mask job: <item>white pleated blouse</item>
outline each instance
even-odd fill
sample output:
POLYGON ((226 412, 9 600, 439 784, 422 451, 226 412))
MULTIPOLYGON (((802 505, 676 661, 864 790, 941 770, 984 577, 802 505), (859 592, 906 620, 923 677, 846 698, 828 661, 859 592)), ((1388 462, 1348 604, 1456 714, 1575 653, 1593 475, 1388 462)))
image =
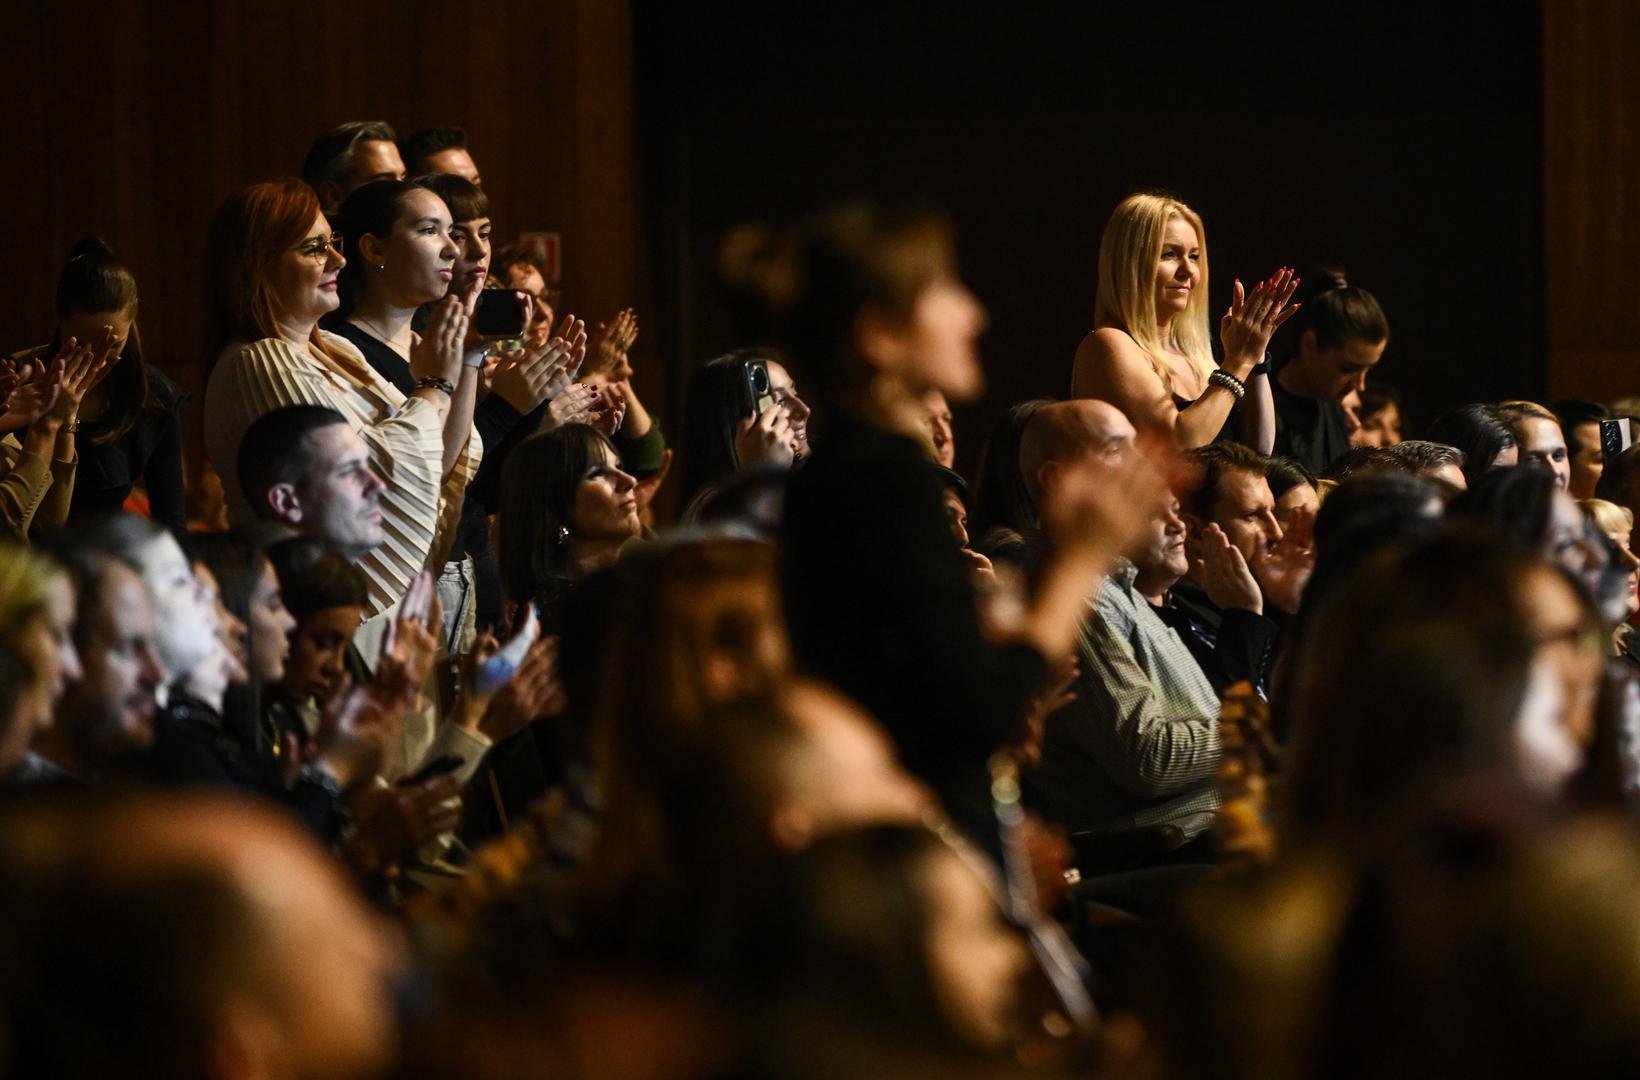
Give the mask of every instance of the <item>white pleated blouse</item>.
POLYGON ((425 568, 440 570, 452 549, 460 516, 462 496, 482 457, 482 442, 475 429, 449 478, 441 481, 443 451, 442 424, 437 409, 421 398, 407 397, 370 367, 360 352, 342 337, 320 331, 325 344, 342 359, 311 355, 278 338, 230 345, 221 353, 210 375, 204 399, 204 432, 208 453, 222 479, 231 524, 238 528, 255 521, 237 477, 237 456, 244 431, 261 415, 292 404, 332 407, 348 418, 369 448, 370 462, 387 484, 381 501, 385 542, 357 563, 368 583, 367 619, 396 606, 416 574, 425 568))

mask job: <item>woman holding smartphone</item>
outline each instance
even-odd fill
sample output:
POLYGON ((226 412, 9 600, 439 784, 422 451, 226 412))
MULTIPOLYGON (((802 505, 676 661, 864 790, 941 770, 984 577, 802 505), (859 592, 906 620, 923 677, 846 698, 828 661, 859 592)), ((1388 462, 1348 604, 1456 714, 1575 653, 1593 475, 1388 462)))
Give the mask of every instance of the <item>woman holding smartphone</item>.
POLYGON ((693 510, 700 496, 738 473, 761 470, 787 470, 809 453, 808 432, 809 408, 797 392, 796 384, 776 349, 741 349, 710 361, 691 376, 686 398, 683 502, 693 510), (765 399, 763 409, 756 408, 758 397, 765 399))

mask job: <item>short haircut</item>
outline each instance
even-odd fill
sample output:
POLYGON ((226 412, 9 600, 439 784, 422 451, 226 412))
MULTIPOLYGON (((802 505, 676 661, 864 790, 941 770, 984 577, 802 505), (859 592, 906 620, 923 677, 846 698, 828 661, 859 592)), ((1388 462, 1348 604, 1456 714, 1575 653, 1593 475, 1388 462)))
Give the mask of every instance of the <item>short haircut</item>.
POLYGON ((362 572, 349 561, 320 541, 306 537, 293 537, 271 544, 265 551, 278 579, 284 604, 299 625, 318 612, 333 608, 365 605, 367 598, 367 584, 362 572))
POLYGON ((1201 520, 1209 519, 1225 473, 1233 472, 1249 473, 1263 478, 1267 477, 1268 463, 1265 457, 1240 443, 1225 441, 1189 450, 1188 455, 1201 469, 1201 482, 1188 497, 1180 499, 1186 510, 1201 520))
POLYGON ((1446 444, 1425 440, 1406 440, 1396 446, 1385 448, 1385 452, 1406 471, 1420 474, 1448 465, 1462 470, 1465 463, 1465 456, 1462 451, 1446 444))
POLYGON ((351 170, 351 159, 359 144, 368 141, 384 141, 397 143, 397 137, 391 126, 384 121, 350 121, 332 128, 315 139, 303 161, 302 179, 316 190, 327 181, 345 186, 351 170))
POLYGON ((406 166, 407 175, 418 176, 429 171, 428 167, 431 158, 447 150, 468 148, 464 129, 457 127, 429 127, 414 132, 399 141, 399 149, 406 166))
POLYGON ((1442 415, 1425 432, 1429 440, 1457 447, 1466 457, 1464 469, 1466 480, 1472 486, 1503 452, 1516 445, 1515 434, 1495 406, 1476 403, 1461 406, 1442 415))
POLYGON ((265 494, 277 483, 296 484, 312 465, 312 451, 306 437, 314 431, 349 422, 343 414, 328 407, 309 405, 279 407, 252 422, 242 438, 236 464, 237 473, 242 493, 259 517, 266 516, 265 494))
POLYGON ((1399 471, 1406 471, 1386 448, 1370 447, 1352 447, 1333 461, 1324 473, 1328 479, 1339 481, 1368 472, 1387 468, 1399 471))
POLYGON ((1271 456, 1266 463, 1266 477, 1270 485, 1273 496, 1278 499, 1288 491, 1302 484, 1315 489, 1317 484, 1316 478, 1310 470, 1295 459, 1284 456, 1271 456))

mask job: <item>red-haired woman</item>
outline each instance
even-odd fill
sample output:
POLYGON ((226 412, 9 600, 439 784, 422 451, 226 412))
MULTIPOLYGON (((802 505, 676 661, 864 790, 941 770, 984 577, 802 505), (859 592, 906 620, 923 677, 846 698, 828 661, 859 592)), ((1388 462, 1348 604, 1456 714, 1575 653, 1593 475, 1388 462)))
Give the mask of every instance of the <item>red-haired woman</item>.
POLYGON ((477 388, 477 368, 464 365, 462 345, 470 316, 460 297, 446 297, 408 358, 416 389, 407 396, 374 371, 349 341, 319 329, 318 321, 338 306, 337 277, 345 262, 313 190, 297 180, 253 184, 229 197, 217 211, 211 227, 209 254, 216 354, 205 396, 205 433, 208 452, 220 466, 231 519, 240 526, 253 519, 232 468, 241 435, 258 416, 290 404, 326 405, 346 415, 369 446, 371 466, 388 481, 380 505, 388 540, 359 562, 369 586, 367 618, 392 607, 423 567, 441 567, 454 536, 463 491, 483 451, 470 419, 477 388))

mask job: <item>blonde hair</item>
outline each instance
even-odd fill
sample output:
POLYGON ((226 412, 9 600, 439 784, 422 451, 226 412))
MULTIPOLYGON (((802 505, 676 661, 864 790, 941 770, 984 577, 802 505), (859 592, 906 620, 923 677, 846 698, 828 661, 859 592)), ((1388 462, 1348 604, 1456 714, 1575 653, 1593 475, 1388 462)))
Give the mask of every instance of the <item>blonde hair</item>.
POLYGON ((1578 505, 1600 530, 1607 535, 1620 532, 1632 532, 1635 514, 1626 507, 1598 498, 1579 500, 1578 505))
POLYGON ((0 644, 12 642, 26 625, 49 604, 52 587, 59 573, 55 564, 26 547, 7 541, 0 541, 0 644))
POLYGON ((1170 348, 1188 357, 1205 376, 1214 370, 1207 306, 1208 254, 1202 218, 1185 203, 1163 194, 1139 193, 1128 197, 1115 208, 1101 237, 1094 325, 1122 329, 1147 353, 1152 366, 1170 394, 1174 391, 1171 368, 1162 355, 1170 348), (1191 292, 1184 312, 1172 321, 1165 342, 1158 333, 1156 302, 1156 267, 1162 254, 1166 224, 1174 218, 1182 219, 1196 231, 1201 281, 1191 292))

